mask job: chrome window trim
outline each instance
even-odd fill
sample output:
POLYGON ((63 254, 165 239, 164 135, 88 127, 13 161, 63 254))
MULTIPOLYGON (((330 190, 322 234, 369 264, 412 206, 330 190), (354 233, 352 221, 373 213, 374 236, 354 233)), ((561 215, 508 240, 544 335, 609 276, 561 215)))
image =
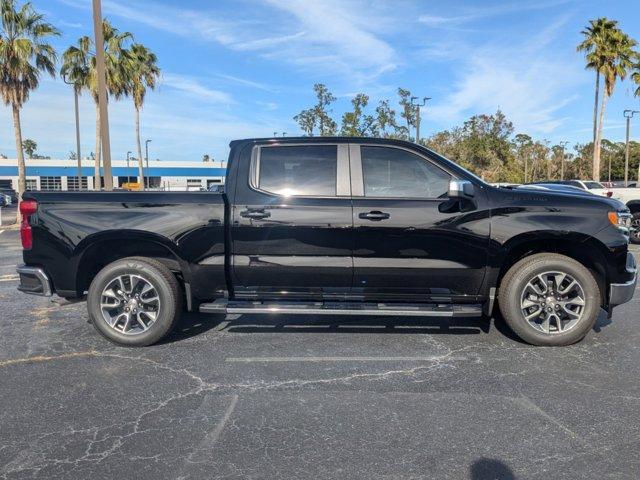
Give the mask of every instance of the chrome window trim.
POLYGON ((252 150, 249 179, 250 177, 249 186, 252 190, 268 195, 283 198, 286 196, 271 191, 260 188, 259 184, 260 164, 261 151, 263 148, 284 147, 332 146, 336 146, 336 179, 335 188, 336 194, 332 195, 291 195, 286 197, 295 198, 311 198, 342 199, 347 198, 351 195, 348 158, 348 148, 343 148, 343 144, 333 142, 311 143, 303 143, 273 143, 262 145, 255 145, 252 150))
POLYGON ((447 199, 443 197, 387 197, 365 196, 364 191, 364 177, 362 165, 361 147, 367 147, 390 148, 399 150, 403 150, 423 159, 425 161, 449 175, 451 177, 450 181, 458 179, 457 175, 437 164, 431 159, 424 155, 409 148, 401 146, 370 143, 360 143, 351 145, 354 149, 350 149, 350 157, 353 159, 351 164, 352 170, 352 197, 358 197, 364 199, 387 200, 406 200, 429 201, 442 201, 447 199))

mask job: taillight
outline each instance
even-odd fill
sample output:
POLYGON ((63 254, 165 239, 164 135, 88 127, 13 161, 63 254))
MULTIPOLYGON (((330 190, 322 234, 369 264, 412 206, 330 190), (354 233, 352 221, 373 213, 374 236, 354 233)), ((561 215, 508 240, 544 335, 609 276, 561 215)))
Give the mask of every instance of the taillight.
POLYGON ((19 207, 22 219, 20 227, 20 231, 22 246, 24 250, 31 250, 33 243, 32 229, 29 222, 32 215, 36 213, 38 206, 36 200, 25 200, 21 202, 19 207))
POLYGON ((613 191, 607 191, 606 194, 607 197, 611 198, 613 194, 613 191))

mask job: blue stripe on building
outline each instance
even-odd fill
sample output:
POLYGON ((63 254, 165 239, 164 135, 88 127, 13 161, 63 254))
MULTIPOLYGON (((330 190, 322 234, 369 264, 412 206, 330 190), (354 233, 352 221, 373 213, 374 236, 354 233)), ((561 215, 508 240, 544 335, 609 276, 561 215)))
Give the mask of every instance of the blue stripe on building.
MULTIPOLYGON (((226 175, 226 169, 222 168, 157 167, 151 167, 148 169, 144 169, 145 176, 162 177, 220 177, 226 175)), ((43 166, 26 166, 26 176, 77 176, 77 167, 43 166)), ((127 176, 136 177, 138 173, 137 168, 131 167, 112 167, 112 175, 123 177, 127 176)), ((17 166, 0 166, 0 176, 18 176, 18 170, 17 166)), ((94 167, 82 167, 82 175, 90 177, 94 175, 94 167)))

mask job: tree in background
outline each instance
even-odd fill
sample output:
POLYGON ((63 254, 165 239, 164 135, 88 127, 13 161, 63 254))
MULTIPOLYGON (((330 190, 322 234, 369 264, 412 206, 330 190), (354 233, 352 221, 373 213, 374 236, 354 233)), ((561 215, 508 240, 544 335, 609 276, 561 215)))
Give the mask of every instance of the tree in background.
POLYGON ((154 90, 160 75, 160 70, 157 64, 157 56, 143 45, 135 43, 131 47, 129 51, 125 51, 125 81, 127 82, 126 93, 131 95, 133 99, 135 110, 135 126, 138 157, 138 182, 142 186, 143 178, 143 161, 140 134, 140 110, 142 109, 147 90, 148 89, 154 90))
POLYGON ((414 139, 410 136, 411 128, 416 127, 417 123, 417 108, 411 104, 411 99, 412 95, 410 91, 406 89, 399 87, 397 91, 399 98, 399 103, 402 108, 401 117, 405 119, 406 125, 407 140, 411 141, 414 139))
POLYGON ((402 126, 398 126, 396 119, 396 112, 390 106, 388 100, 381 100, 375 110, 378 132, 379 135, 385 138, 393 138, 404 139, 408 138, 408 130, 402 126))
POLYGON ((47 41, 51 37, 59 35, 58 30, 50 24, 44 21, 44 16, 34 10, 28 2, 18 8, 13 0, 0 0, 0 20, 3 28, 0 34, 0 93, 5 104, 12 107, 15 139, 18 163, 18 195, 20 199, 26 188, 26 172, 22 141, 20 110, 29 97, 30 92, 38 87, 41 71, 55 77, 56 51, 47 41))
POLYGON ((38 146, 36 142, 34 140, 30 139, 26 139, 22 142, 22 145, 24 152, 28 155, 26 156, 30 159, 34 158, 34 155, 37 150, 38 146))
POLYGON ((364 136, 372 123, 370 118, 367 126, 366 121, 363 116, 363 110, 368 105, 369 97, 365 94, 359 92, 351 101, 352 107, 352 111, 344 113, 342 117, 342 124, 340 132, 341 136, 360 137, 364 136))
POLYGON ((636 97, 640 97, 640 59, 634 66, 634 72, 633 72, 631 77, 637 86, 634 92, 634 96, 636 97))
POLYGON ((618 79, 623 80, 637 58, 637 53, 633 50, 637 43, 617 27, 617 22, 603 17, 595 20, 591 20, 589 24, 581 33, 585 38, 577 47, 578 51, 585 52, 586 68, 596 70, 594 119, 593 180, 600 180, 600 166, 602 131, 607 101, 612 94, 618 79), (601 76, 606 84, 602 96, 598 119, 598 106, 599 86, 601 76))
POLYGON ((317 99, 317 104, 313 107, 302 111, 293 118, 299 125, 301 129, 309 136, 313 136, 316 126, 320 136, 332 136, 336 134, 337 130, 337 124, 331 117, 329 107, 336 99, 324 84, 315 84, 313 88, 317 99))
POLYGON ((517 160, 523 165, 523 182, 527 183, 531 178, 529 174, 529 170, 531 163, 533 140, 529 135, 520 133, 514 137, 513 143, 517 160))
POLYGON ((605 17, 602 17, 595 20, 590 20, 589 24, 581 33, 585 39, 577 46, 577 51, 585 53, 586 64, 585 68, 594 70, 596 74, 595 83, 595 95, 593 115, 593 141, 595 145, 597 134, 598 116, 601 70, 604 63, 607 38, 617 25, 616 21, 610 20, 605 17))
MULTIPOLYGON (((96 61, 92 39, 87 36, 78 38, 77 44, 70 47, 63 53, 63 63, 61 69, 61 75, 65 76, 79 91, 86 90, 90 92, 94 100, 96 112, 96 142, 94 158, 94 189, 100 189, 100 162, 101 154, 100 131, 100 121, 96 61)), ((133 38, 129 32, 121 33, 106 20, 103 20, 103 25, 107 94, 117 99, 125 95, 130 84, 127 72, 126 54, 125 43, 133 38)))

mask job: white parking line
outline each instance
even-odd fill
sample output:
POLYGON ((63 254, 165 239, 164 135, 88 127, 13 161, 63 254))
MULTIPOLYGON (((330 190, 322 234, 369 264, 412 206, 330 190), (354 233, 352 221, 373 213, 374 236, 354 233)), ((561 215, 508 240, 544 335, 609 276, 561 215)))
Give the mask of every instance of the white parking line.
MULTIPOLYGON (((426 361, 432 362, 442 360, 444 356, 430 356, 408 357, 377 357, 373 356, 349 357, 315 357, 307 356, 305 357, 230 357, 226 358, 226 362, 241 363, 254 363, 277 362, 367 362, 372 362, 417 361, 421 362, 426 361)), ((453 357, 447 356, 448 359, 461 360, 465 357, 453 357)))

